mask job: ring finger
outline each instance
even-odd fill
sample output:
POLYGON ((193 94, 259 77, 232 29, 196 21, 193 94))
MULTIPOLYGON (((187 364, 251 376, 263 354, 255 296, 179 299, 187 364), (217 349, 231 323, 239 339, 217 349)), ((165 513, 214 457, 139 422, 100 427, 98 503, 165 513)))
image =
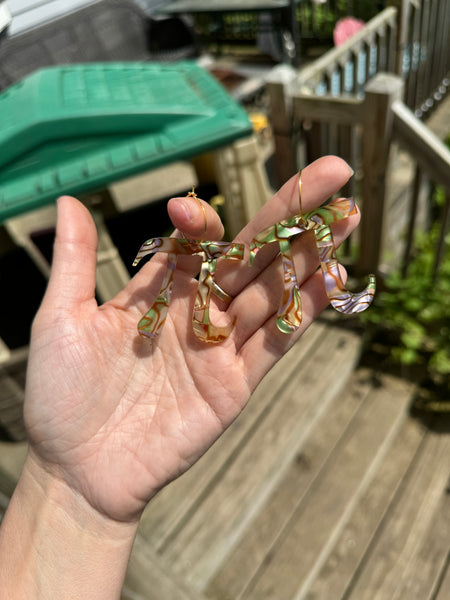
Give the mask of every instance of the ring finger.
MULTIPOLYGON (((275 320, 283 295, 283 269, 280 255, 274 260, 268 264, 233 301, 229 309, 229 314, 236 317, 236 325, 234 333, 235 343, 238 349, 269 319, 273 319, 273 329, 277 330, 275 320)), ((303 283, 310 278, 317 269, 319 264, 319 258, 312 231, 294 240, 291 247, 298 283, 301 289, 303 283)), ((333 236, 337 248, 357 225, 360 217, 355 215, 344 221, 336 223, 333 229, 333 236)))

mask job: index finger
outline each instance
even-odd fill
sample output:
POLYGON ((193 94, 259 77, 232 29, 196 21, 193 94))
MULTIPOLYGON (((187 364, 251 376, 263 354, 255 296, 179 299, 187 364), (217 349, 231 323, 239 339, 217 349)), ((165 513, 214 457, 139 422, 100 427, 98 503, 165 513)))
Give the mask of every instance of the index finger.
MULTIPOLYGON (((222 238, 224 229, 219 216, 209 204, 198 197, 188 196, 184 197, 176 197, 169 200, 167 207, 168 212, 175 229, 171 237, 187 237, 191 239, 207 239, 218 240, 222 238)), ((116 305, 129 307, 136 304, 141 312, 157 296, 167 264, 167 253, 154 255, 151 261, 142 264, 134 277, 133 276, 124 289, 116 296, 115 301, 116 305)), ((184 260, 177 262, 177 269, 195 276, 199 268, 199 258, 184 256, 184 260)), ((136 247, 137 251, 145 240, 138 240, 136 247)))

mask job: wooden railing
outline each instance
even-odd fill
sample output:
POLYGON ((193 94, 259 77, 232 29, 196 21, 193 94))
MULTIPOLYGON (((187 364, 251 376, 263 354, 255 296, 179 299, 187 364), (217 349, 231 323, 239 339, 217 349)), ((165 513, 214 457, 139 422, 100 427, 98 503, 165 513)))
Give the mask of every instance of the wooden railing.
POLYGON ((389 0, 390 6, 371 19, 363 29, 340 47, 332 49, 315 62, 298 73, 297 88, 305 93, 341 95, 346 94, 360 94, 368 80, 377 72, 395 72, 405 80, 405 103, 420 117, 430 111, 445 95, 450 84, 450 54, 448 50, 448 33, 450 29, 450 2, 446 0, 389 0))
POLYGON ((428 113, 442 98, 447 93, 450 81, 450 55, 448 43, 450 27, 450 2, 446 0, 389 0, 398 7, 399 33, 397 59, 397 72, 406 81, 405 92, 405 103, 420 117, 428 113))
MULTIPOLYGON (((375 272, 382 277, 392 266, 406 268, 412 250, 419 208, 427 213, 428 207, 422 183, 426 180, 446 189, 447 201, 441 220, 442 224, 439 248, 443 248, 445 232, 448 228, 450 180, 450 151, 413 113, 403 102, 405 84, 400 77, 393 74, 378 73, 365 87, 363 96, 334 97, 330 95, 320 97, 297 92, 289 96, 289 111, 280 109, 278 123, 284 119, 285 131, 278 129, 277 138, 284 137, 284 143, 278 143, 278 149, 285 149, 285 159, 279 155, 280 164, 287 165, 291 139, 286 135, 288 122, 294 130, 302 130, 301 143, 295 148, 301 151, 290 173, 285 172, 285 177, 292 175, 298 167, 319 156, 329 153, 340 155, 355 168, 355 176, 344 193, 355 197, 362 207, 362 217, 357 246, 358 250, 355 266, 355 273, 375 272), (396 184, 400 170, 398 166, 399 156, 396 150, 398 144, 405 150, 416 167, 412 167, 415 177, 410 175, 411 165, 405 179, 396 184), (394 194, 393 185, 404 188, 394 194), (422 192, 422 203, 418 199, 422 192), (410 186, 414 190, 409 194, 410 186)), ((438 249, 434 272, 437 272, 440 256, 438 249)), ((275 86, 272 91, 283 89, 275 86)))
POLYGON ((324 154, 340 154, 354 165, 357 160, 353 155, 359 133, 352 124, 356 121, 346 112, 363 97, 365 84, 379 71, 394 72, 396 63, 394 49, 397 43, 397 9, 390 7, 383 11, 369 22, 366 27, 341 46, 331 50, 307 67, 296 71, 284 65, 274 69, 268 82, 271 110, 270 120, 274 136, 277 177, 280 184, 296 171, 298 163, 305 164, 324 154), (293 96, 297 103, 304 97, 306 103, 311 99, 318 99, 316 104, 324 110, 329 102, 334 107, 343 102, 346 108, 344 121, 328 121, 322 116, 319 122, 306 113, 303 120, 293 119, 291 108, 293 96), (297 153, 300 139, 302 153, 298 158, 297 153))
MULTIPOLYGON (((280 183, 290 177, 299 167, 327 154, 337 154, 349 162, 357 173, 343 193, 354 196, 361 204, 363 211, 356 271, 374 271, 380 274, 394 264, 407 266, 411 252, 419 208, 427 213, 426 201, 419 202, 427 181, 443 186, 447 194, 447 203, 441 218, 443 222, 439 246, 442 250, 445 230, 448 225, 448 197, 450 171, 449 152, 443 143, 430 133, 417 117, 424 113, 415 103, 425 96, 430 107, 440 96, 430 97, 440 81, 442 96, 449 85, 444 75, 449 66, 448 52, 438 60, 435 55, 435 48, 442 48, 444 32, 447 36, 450 4, 447 0, 397 0, 398 7, 388 7, 370 21, 366 27, 343 45, 330 51, 306 68, 295 71, 284 65, 274 70, 267 84, 271 101, 270 119, 274 137, 276 169, 280 183), (408 173, 399 181, 404 169, 398 167, 404 155, 394 152, 398 144, 408 152, 408 173), (436 44, 430 42, 430 23, 435 23, 436 44), (414 40, 418 29, 424 33, 418 46, 414 40), (409 201, 406 197, 409 187, 414 188, 409 201), (430 70, 436 71, 428 77, 430 70)), ((435 269, 437 273, 440 253, 438 249, 435 269)))
MULTIPOLYGON (((399 143, 409 154, 415 162, 415 175, 408 208, 408 223, 401 266, 403 275, 406 275, 407 269, 411 259, 420 203, 420 192, 425 179, 433 183, 433 187, 440 186, 444 189, 445 200, 438 218, 440 229, 432 272, 433 280, 438 276, 439 268, 444 256, 446 235, 450 228, 450 151, 422 122, 418 120, 402 102, 397 101, 392 104, 393 120, 393 139, 399 143)), ((428 219, 430 225, 433 219, 428 219)))
POLYGON ((345 95, 361 95, 365 84, 377 71, 396 71, 397 18, 398 12, 392 7, 386 9, 373 18, 363 29, 342 45, 329 51, 310 65, 299 70, 295 83, 295 88, 303 93, 322 95, 330 94, 334 96, 345 95))
POLYGON ((450 188, 450 151, 444 143, 424 125, 402 101, 404 83, 397 76, 378 74, 366 87, 366 93, 362 105, 363 118, 361 191, 362 211, 360 247, 357 268, 359 272, 375 269, 381 276, 394 267, 405 273, 411 259, 417 227, 427 228, 432 225, 432 213, 435 208, 431 204, 430 189, 438 185, 442 186, 446 195, 446 202, 441 214, 437 218, 440 224, 440 232, 433 271, 433 277, 437 274, 443 251, 446 232, 449 226, 450 188), (411 176, 407 174, 405 178, 399 178, 399 157, 397 146, 409 155, 411 176), (421 210, 422 216, 419 224, 418 215, 421 210), (397 193, 393 188, 396 181, 397 193), (404 187, 398 192, 399 185, 404 187))

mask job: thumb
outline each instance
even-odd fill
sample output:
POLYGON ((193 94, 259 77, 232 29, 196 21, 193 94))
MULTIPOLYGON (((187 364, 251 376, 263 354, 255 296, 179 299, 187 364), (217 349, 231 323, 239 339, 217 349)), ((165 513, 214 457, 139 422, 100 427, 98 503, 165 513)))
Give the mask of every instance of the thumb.
POLYGON ((216 240, 221 240, 224 234, 224 228, 219 216, 213 208, 206 202, 197 197, 188 196, 182 197, 172 198, 167 205, 168 213, 175 228, 185 236, 192 237, 193 239, 216 240))
POLYGON ((95 297, 95 288, 97 253, 97 231, 93 220, 87 208, 80 202, 74 198, 66 196, 57 199, 57 221, 51 273, 44 302, 53 308, 63 307, 67 309, 95 297))

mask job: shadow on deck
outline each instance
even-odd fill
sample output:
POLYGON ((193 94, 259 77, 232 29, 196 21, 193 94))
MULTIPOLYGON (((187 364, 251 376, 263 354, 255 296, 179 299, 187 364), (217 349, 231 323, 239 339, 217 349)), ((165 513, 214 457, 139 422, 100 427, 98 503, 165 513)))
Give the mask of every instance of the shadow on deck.
MULTIPOLYGON (((449 487, 450 447, 450 420, 441 419, 427 425, 411 417, 409 411, 415 387, 403 380, 358 366, 362 339, 354 332, 333 326, 326 318, 313 324, 304 337, 262 382, 245 410, 211 450, 187 473, 158 494, 143 515, 121 600, 264 600, 358 600, 391 599, 444 600, 450 593, 449 544, 450 502, 449 487)), ((0 444, 0 465, 8 476, 3 479, 3 506, 26 450, 22 444, 0 444)))

